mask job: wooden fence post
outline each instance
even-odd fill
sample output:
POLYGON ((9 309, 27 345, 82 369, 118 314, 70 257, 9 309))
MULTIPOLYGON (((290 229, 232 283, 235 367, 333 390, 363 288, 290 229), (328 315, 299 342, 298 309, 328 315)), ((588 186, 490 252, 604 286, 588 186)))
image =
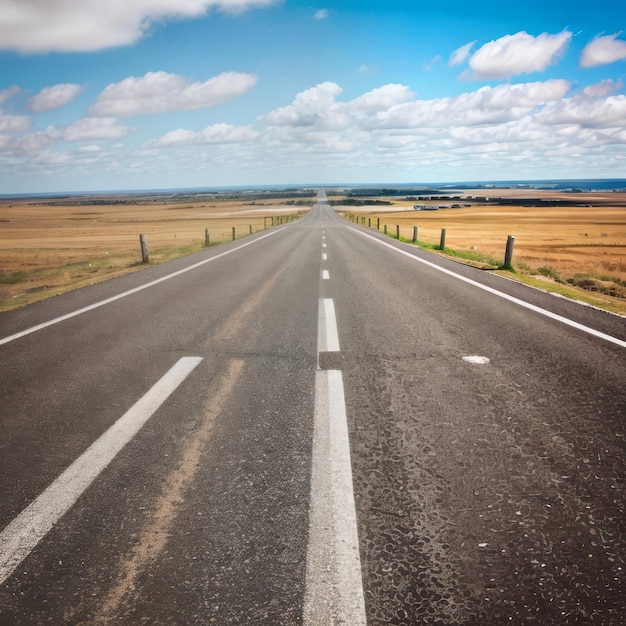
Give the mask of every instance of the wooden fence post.
POLYGON ((236 237, 236 229, 234 225, 232 228, 232 240, 235 241, 236 237))
POLYGON ((504 269, 508 270, 512 269, 512 260, 513 252, 515 237, 510 234, 507 238, 507 242, 506 246, 504 264, 504 269))
POLYGON ((209 233, 208 228, 205 228, 205 247, 209 247, 209 242, 210 244, 209 237, 209 233))
POLYGON ((396 225, 396 237, 399 241, 400 239, 400 225, 396 225))
POLYGON ((139 237, 141 249, 142 259, 142 263, 149 263, 149 253, 147 240, 147 236, 144 234, 140 234, 139 237))

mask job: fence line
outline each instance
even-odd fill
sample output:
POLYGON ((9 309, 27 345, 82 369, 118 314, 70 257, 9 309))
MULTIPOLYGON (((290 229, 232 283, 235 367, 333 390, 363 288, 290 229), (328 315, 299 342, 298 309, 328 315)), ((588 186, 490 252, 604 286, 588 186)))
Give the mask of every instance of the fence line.
MULTIPOLYGON (((234 241, 239 238, 252 235, 256 233, 271 227, 289 223, 298 219, 304 215, 303 213, 275 216, 263 216, 263 225, 258 227, 256 225, 250 224, 238 227, 233 225, 229 231, 226 227, 219 229, 221 236, 216 236, 214 228, 212 237, 211 232, 207 226, 204 230, 204 248, 209 247, 229 240, 234 241)), ((142 263, 149 263, 148 244, 148 239, 147 234, 140 234, 139 237, 142 263)), ((222 221, 226 221, 230 219, 238 219, 240 218, 216 218, 216 220, 222 221)), ((176 246, 163 246, 173 248, 176 246)), ((195 245, 192 241, 189 245, 195 245)))
MULTIPOLYGON (((504 256, 504 261, 500 266, 502 269, 513 270, 513 263, 512 265, 515 236, 508 234, 504 256)), ((433 245, 434 249, 445 251, 446 247, 447 228, 441 228, 438 245, 433 245)), ((344 213, 344 217, 354 224, 365 226, 366 218, 358 216, 352 213, 344 213)), ((383 224, 383 234, 401 241, 401 224, 395 224, 395 236, 389 233, 387 224, 383 224)), ((419 229, 418 225, 412 225, 413 232, 410 241, 407 237, 404 241, 419 245, 419 229)), ((374 227, 379 233, 381 229, 380 217, 377 217, 374 227)), ((372 218, 367 218, 367 228, 372 228, 372 218)))

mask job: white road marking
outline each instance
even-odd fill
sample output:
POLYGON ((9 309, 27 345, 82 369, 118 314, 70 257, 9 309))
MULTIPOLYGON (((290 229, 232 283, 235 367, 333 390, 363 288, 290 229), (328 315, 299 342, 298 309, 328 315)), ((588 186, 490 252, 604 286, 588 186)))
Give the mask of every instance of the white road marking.
POLYGON ((95 303, 59 317, 37 325, 30 328, 6 337, 0 340, 0 345, 8 343, 32 333, 43 329, 100 307, 156 285, 216 260, 278 233, 286 229, 288 227, 283 227, 233 248, 209 258, 150 282, 117 295, 95 303))
POLYGON ((334 303, 333 299, 326 298, 319 300, 318 317, 318 352, 332 352, 340 350, 334 303))
POLYGON ((485 285, 428 261, 420 258, 400 248, 394 246, 373 236, 352 227, 348 227, 356 233, 365 237, 369 238, 379 244, 386 247, 415 261, 421 263, 471 285, 540 314, 564 324, 622 347, 626 347, 626 342, 617 338, 559 315, 551 312, 485 285))
POLYGON ((322 246, 322 248, 327 248, 327 244, 325 243, 323 243, 322 246))
POLYGON ((353 491, 349 441, 342 375, 341 371, 334 370, 316 371, 315 405, 309 534, 307 554, 305 595, 303 614, 303 623, 308 626, 338 624, 355 626, 366 625, 366 620, 355 506, 353 491))
POLYGON ((4 582, 53 526, 72 506, 81 495, 121 450, 135 435, 164 402, 202 360, 200 357, 183 357, 138 401, 115 423, 103 434, 43 492, 12 521, 0 534, 0 584, 4 582))
POLYGON ((472 355, 468 356, 463 356, 462 359, 464 361, 473 364, 486 364, 490 363, 490 359, 488 357, 476 355, 472 355))
POLYGON ((329 271, 327 270, 322 270, 322 279, 325 280, 329 280, 330 278, 329 271))
POLYGON ((322 253, 322 261, 326 261, 328 258, 328 257, 327 253, 322 253))

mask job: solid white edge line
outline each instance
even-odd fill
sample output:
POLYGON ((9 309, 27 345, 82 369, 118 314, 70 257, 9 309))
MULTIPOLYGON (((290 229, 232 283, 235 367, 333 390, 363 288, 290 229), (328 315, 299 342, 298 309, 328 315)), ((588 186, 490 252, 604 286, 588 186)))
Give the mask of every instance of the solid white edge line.
POLYGON ((79 497, 120 451, 135 435, 171 394, 203 359, 199 357, 183 357, 138 401, 102 435, 0 533, 0 585, 5 581, 60 518, 69 510, 79 497))
POLYGON ((236 247, 223 252, 213 257, 204 260, 160 278, 145 284, 82 308, 72 312, 37 325, 1 339, 0 340, 0 345, 8 343, 32 333, 100 307, 126 297, 180 275, 230 254, 280 232, 288 227, 284 227, 261 236, 251 241, 246 242, 236 247))
POLYGON ((323 298, 319 300, 318 318, 318 352, 334 352, 340 350, 338 332, 333 299, 327 298, 323 298))
POLYGON ((317 370, 315 384, 315 406, 309 532, 307 552, 305 593, 303 613, 303 623, 307 626, 335 624, 366 625, 366 619, 355 505, 353 490, 349 440, 342 373, 336 370, 317 370))
POLYGON ((485 285, 418 257, 402 249, 396 247, 373 236, 351 227, 346 227, 354 232, 370 239, 399 253, 404 255, 413 260, 419 262, 478 288, 559 322, 622 347, 626 347, 626 342, 617 338, 559 315, 551 312, 485 285))

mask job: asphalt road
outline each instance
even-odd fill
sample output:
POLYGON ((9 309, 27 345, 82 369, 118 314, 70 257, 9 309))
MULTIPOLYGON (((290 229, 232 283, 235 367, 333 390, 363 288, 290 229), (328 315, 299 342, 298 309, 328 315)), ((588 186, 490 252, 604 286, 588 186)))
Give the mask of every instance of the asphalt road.
POLYGON ((322 192, 317 207, 298 222, 0 316, 0 539, 0 624, 328 624, 622 624, 626 619, 625 549, 626 407, 625 319, 571 303, 415 249, 345 222, 331 211, 322 192))

